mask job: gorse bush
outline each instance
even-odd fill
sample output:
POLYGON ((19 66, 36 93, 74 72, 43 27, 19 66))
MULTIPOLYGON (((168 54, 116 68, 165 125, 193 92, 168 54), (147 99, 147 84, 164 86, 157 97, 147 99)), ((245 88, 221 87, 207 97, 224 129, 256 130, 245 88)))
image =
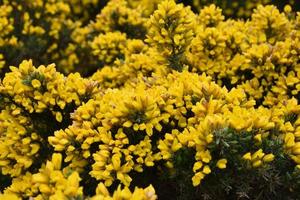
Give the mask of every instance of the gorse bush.
POLYGON ((159 199, 300 199, 300 83, 300 19, 299 4, 295 1, 278 2, 275 6, 271 1, 223 1, 125 0, 102 1, 98 0, 55 0, 16 1, 0 0, 0 200, 29 199, 45 200, 114 199, 154 200, 159 199))

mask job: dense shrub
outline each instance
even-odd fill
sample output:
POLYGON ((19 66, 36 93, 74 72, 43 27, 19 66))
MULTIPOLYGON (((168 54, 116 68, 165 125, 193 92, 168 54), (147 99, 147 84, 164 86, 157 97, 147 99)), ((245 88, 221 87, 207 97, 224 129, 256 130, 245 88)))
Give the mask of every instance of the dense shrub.
POLYGON ((292 1, 280 2, 273 6, 269 0, 255 1, 228 1, 121 0, 100 1, 96 0, 52 0, 18 1, 0 0, 0 199, 157 199, 298 199, 300 192, 300 100, 300 20, 299 3, 292 1))

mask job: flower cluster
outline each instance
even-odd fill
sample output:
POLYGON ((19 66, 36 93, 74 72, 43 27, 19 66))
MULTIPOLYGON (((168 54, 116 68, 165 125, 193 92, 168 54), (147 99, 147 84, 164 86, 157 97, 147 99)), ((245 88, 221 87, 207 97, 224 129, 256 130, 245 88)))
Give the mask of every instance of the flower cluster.
MULTIPOLYGON (((264 0, 244 1, 234 0, 236 1, 226 0, 221 1, 215 0, 192 0, 192 4, 195 9, 200 12, 203 8, 205 6, 209 4, 214 4, 218 6, 223 9, 223 12, 226 17, 230 17, 247 18, 251 16, 253 9, 257 7, 259 5, 265 5, 277 3, 273 1, 269 0, 264 0)), ((278 3, 278 6, 282 7, 286 4, 289 4, 294 6, 298 6, 295 0, 287 0, 278 3)))
POLYGON ((298 8, 291 0, 290 5, 268 5, 270 0, 244 1, 216 1, 196 0, 177 4, 174 0, 103 0, 56 0, 14 1, 2 0, 0 6, 0 199, 86 199, 125 200, 186 199, 299 199, 300 180, 300 12, 296 12, 298 8))
POLYGON ((179 70, 183 69, 182 63, 184 54, 194 35, 196 22, 196 17, 189 7, 185 7, 181 4, 176 5, 176 3, 172 0, 168 1, 164 1, 160 4, 159 4, 158 8, 149 19, 148 23, 149 28, 146 41, 150 46, 154 46, 160 54, 162 54, 166 59, 169 66, 174 69, 179 70))
MULTIPOLYGON (((71 171, 66 168, 62 169, 62 155, 60 154, 54 153, 51 160, 46 162, 46 164, 40 169, 38 173, 32 174, 27 174, 14 180, 11 186, 7 189, 5 194, 1 195, 0 194, 0 198, 5 200, 12 199, 21 199, 29 197, 34 197, 39 200, 48 199, 83 199, 83 189, 80 185, 80 179, 78 172, 74 171, 71 171)), ((95 196, 85 198, 90 200, 97 199, 120 199, 118 198, 127 199, 155 200, 157 197, 155 194, 154 188, 151 185, 145 189, 137 188, 132 192, 126 187, 123 189, 119 186, 112 196, 109 194, 108 189, 101 182, 96 189, 95 196)))
POLYGON ((48 136, 56 130, 64 127, 71 123, 70 118, 70 113, 83 103, 87 101, 94 96, 99 95, 99 90, 95 81, 82 78, 79 74, 71 74, 67 77, 57 72, 54 65, 34 67, 31 60, 27 61, 26 60, 21 63, 19 67, 11 67, 11 72, 7 73, 0 85, 0 101, 1 99, 0 128, 1 132, 0 137, 1 150, 0 152, 1 170, 2 174, 17 177, 34 171, 38 169, 48 157, 48 153, 52 152, 51 148, 48 142, 48 136))
POLYGON ((262 6, 261 5, 256 8, 251 16, 251 20, 245 21, 234 21, 230 19, 224 21, 224 17, 222 18, 219 10, 215 6, 205 7, 199 14, 201 17, 199 21, 198 30, 189 47, 187 58, 189 65, 189 70, 197 72, 204 72, 213 77, 216 82, 222 86, 242 88, 246 92, 250 99, 255 99, 260 105, 271 106, 275 105, 281 101, 297 96, 298 92, 296 86, 298 82, 296 77, 299 57, 299 32, 296 26, 297 22, 295 15, 291 15, 290 6, 286 7, 288 11, 280 13, 274 5, 262 6), (214 13, 215 20, 210 14, 214 13))

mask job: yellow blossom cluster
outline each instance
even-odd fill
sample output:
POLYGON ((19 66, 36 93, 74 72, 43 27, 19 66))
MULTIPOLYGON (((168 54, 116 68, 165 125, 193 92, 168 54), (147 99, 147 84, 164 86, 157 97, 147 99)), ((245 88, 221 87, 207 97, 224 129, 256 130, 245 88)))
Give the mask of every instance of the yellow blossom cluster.
POLYGON ((34 1, 26 1, 20 2, 4 0, 1 3, 0 7, 3 12, 1 12, 0 39, 1 52, 6 60, 6 66, 19 64, 24 59, 35 58, 39 64, 45 63, 46 59, 50 57, 54 61, 61 57, 59 51, 63 49, 67 42, 68 33, 74 26, 75 22, 72 21, 71 16, 71 9, 68 3, 61 1, 44 1, 40 0, 34 1))
POLYGON ((166 113, 162 113, 161 108, 164 102, 160 95, 162 91, 157 88, 146 89, 143 83, 135 89, 130 88, 122 90, 108 90, 105 94, 94 101, 90 101, 77 109, 72 116, 73 124, 66 129, 55 132, 54 137, 49 137, 50 144, 58 151, 65 151, 67 156, 65 160, 67 162, 71 161, 71 167, 78 168, 82 168, 89 164, 87 158, 92 158, 95 162, 92 166, 93 170, 89 173, 97 179, 105 181, 105 185, 111 185, 116 178, 126 185, 130 185, 131 179, 128 174, 131 170, 142 171, 143 165, 152 166, 155 159, 151 150, 151 137, 155 130, 162 131, 161 121, 168 121, 169 115, 166 113))
POLYGON ((141 9, 131 7, 126 0, 112 0, 106 5, 96 17, 96 20, 90 24, 94 32, 103 32, 105 33, 114 31, 118 31, 122 32, 126 34, 128 38, 143 38, 145 33, 145 23, 146 19, 143 15, 141 9))
POLYGON ((82 43, 82 39, 92 41, 94 37, 101 33, 109 32, 117 30, 127 33, 128 37, 133 38, 137 37, 142 38, 146 35, 144 26, 146 18, 140 13, 141 9, 128 8, 127 1, 111 2, 105 7, 105 3, 98 0, 88 0, 82 1, 74 0, 70 1, 50 0, 45 0, 25 1, 21 3, 4 0, 0 5, 2 11, 0 17, 0 36, 1 57, 4 57, 5 63, 5 67, 12 65, 17 65, 24 59, 34 59, 37 64, 42 64, 47 63, 47 59, 51 59, 52 61, 57 63, 57 67, 61 72, 68 73, 71 71, 77 71, 89 73, 82 69, 75 69, 80 64, 87 65, 92 71, 95 64, 92 60, 84 62, 81 60, 93 51, 89 45, 87 51, 83 51, 86 45, 82 43), (101 12, 95 22, 91 22, 91 18, 96 16, 101 9, 101 12), (102 22, 107 22, 108 24, 104 26, 102 22), (118 9, 113 5, 120 5, 118 9), (137 15, 129 19, 128 16, 137 15), (132 33, 133 29, 137 31, 132 33), (140 27, 138 31, 136 27, 140 27), (13 55, 18 53, 18 56, 13 55))
POLYGON ((161 55, 165 58, 168 65, 172 68, 177 70, 181 70, 184 54, 194 35, 196 22, 196 17, 189 7, 184 7, 183 4, 177 4, 172 0, 168 1, 164 1, 158 5, 158 8, 149 19, 148 24, 149 30, 148 30, 146 42, 151 46, 154 46, 161 55))
POLYGON ((272 153, 268 154, 263 153, 262 149, 259 149, 259 150, 253 153, 254 154, 248 153, 246 153, 243 157, 243 159, 250 161, 250 162, 253 168, 254 167, 258 167, 262 165, 264 163, 272 162, 274 159, 274 155, 272 153))
POLYGON ((70 113, 77 107, 94 96, 99 95, 99 89, 95 81, 82 78, 79 74, 71 74, 67 77, 57 72, 54 65, 34 67, 31 60, 27 61, 26 60, 21 63, 19 67, 11 67, 11 72, 7 73, 0 85, 1 112, 0 115, 0 128, 1 132, 0 137, 1 149, 0 153, 1 167, 2 174, 7 174, 13 177, 17 177, 31 168, 40 165, 43 160, 41 156, 47 159, 47 155, 42 155, 44 151, 50 150, 48 144, 47 137, 52 134, 53 130, 64 126, 69 123, 70 113), (49 125, 44 124, 49 122, 49 125))
POLYGON ((34 197, 37 199, 62 199, 75 198, 79 197, 83 195, 82 189, 79 185, 80 178, 78 172, 69 172, 69 173, 61 171, 62 167, 62 155, 54 153, 52 157, 51 161, 47 161, 45 165, 42 166, 38 173, 31 174, 29 173, 25 174, 24 177, 19 177, 13 181, 12 185, 6 190, 7 194, 14 194, 20 198, 25 198, 29 196, 34 197))
POLYGON ((260 5, 254 10, 250 20, 246 21, 234 21, 230 19, 226 20, 220 15, 220 11, 216 6, 204 7, 200 13, 196 35, 191 42, 188 53, 186 53, 190 71, 200 72, 204 72, 213 77, 216 82, 222 86, 242 88, 248 94, 250 99, 254 99, 261 104, 268 106, 276 105, 280 101, 297 96, 298 92, 296 88, 298 82, 296 76, 299 66, 298 62, 299 58, 299 31, 296 26, 297 22, 297 18, 289 12, 281 12, 273 5, 264 6, 260 5), (211 13, 217 13, 213 15, 216 19, 212 18, 211 13), (287 91, 291 88, 291 92, 287 91))
MULTIPOLYGON (((257 148, 261 145, 262 137, 269 137, 270 131, 276 125, 271 120, 272 113, 266 109, 262 107, 255 109, 249 105, 245 105, 242 107, 232 102, 228 98, 224 98, 222 105, 222 99, 214 99, 210 98, 208 101, 204 99, 200 100, 196 105, 192 107, 192 111, 195 113, 195 117, 189 118, 188 121, 194 124, 195 118, 200 121, 196 125, 189 125, 181 132, 175 130, 166 134, 164 139, 160 141, 158 147, 161 151, 161 155, 163 159, 168 161, 167 164, 169 167, 173 168, 172 158, 176 152, 183 148, 191 148, 195 149, 195 162, 193 168, 195 174, 192 179, 194 187, 195 186, 199 185, 202 179, 208 174, 212 172, 211 168, 214 168, 211 163, 212 160, 216 159, 215 166, 220 169, 226 168, 227 161, 226 156, 222 155, 221 157, 213 157, 212 154, 216 147, 216 143, 221 143, 218 137, 223 137, 230 136, 229 131, 233 132, 237 138, 239 134, 249 133, 250 141, 256 144, 252 147, 253 149, 257 148)), ((267 163, 271 161, 269 157, 273 154, 268 154, 265 159, 267 163)), ((256 156, 257 152, 253 157, 253 161, 258 158, 262 158, 256 156)), ((256 164, 252 165, 257 167, 260 165, 256 164)), ((231 96, 232 92, 227 94, 231 96)), ((240 151, 246 151, 246 148, 240 151)))
POLYGON ((13 24, 14 21, 12 17, 10 17, 10 15, 13 9, 12 6, 3 4, 5 5, 1 5, 0 7, 2 11, 0 17, 0 36, 1 36, 0 41, 0 46, 3 46, 7 41, 7 43, 11 43, 13 42, 12 38, 6 38, 13 30, 14 29, 13 24))
POLYGON ((81 78, 79 74, 71 74, 67 77, 56 71, 54 64, 46 66, 41 65, 37 68, 34 67, 31 60, 27 61, 26 60, 21 63, 19 67, 11 67, 11 72, 7 73, 1 84, 0 89, 2 95, 10 101, 10 100, 21 107, 18 111, 14 111, 20 113, 21 108, 30 113, 36 112, 37 113, 41 113, 46 109, 51 111, 54 116, 56 116, 56 120, 60 122, 62 121, 62 114, 59 110, 65 109, 66 105, 72 103, 79 106, 86 95, 92 95, 97 92, 96 83, 85 79, 81 78), (74 81, 76 81, 76 85, 74 85, 74 81))
POLYGON ((136 188, 132 193, 127 186, 122 190, 120 185, 111 197, 108 190, 103 183, 99 183, 96 189, 96 195, 92 197, 88 197, 84 198, 83 193, 83 189, 80 185, 80 181, 81 179, 77 171, 70 171, 70 169, 62 167, 63 163, 61 154, 54 153, 51 160, 47 161, 45 165, 42 166, 38 173, 31 174, 27 173, 23 176, 15 179, 10 187, 6 190, 4 194, 0 195, 0 199, 6 200, 15 199, 21 199, 31 197, 35 199, 41 200, 46 199, 52 200, 59 199, 95 199, 105 199, 109 200, 116 199, 147 200, 155 200, 157 197, 154 189, 151 185, 144 189, 136 188))
POLYGON ((200 21, 199 23, 204 25, 206 27, 214 27, 224 20, 225 17, 222 14, 222 10, 214 5, 216 4, 212 4, 209 6, 207 6, 200 10, 199 16, 198 19, 200 21))
POLYGON ((124 199, 142 200, 169 199, 239 199, 244 198, 255 199, 255 193, 260 195, 257 199, 287 198, 296 200, 299 196, 300 176, 300 57, 300 13, 295 2, 290 1, 290 5, 268 5, 270 0, 244 1, 215 1, 197 0, 181 3, 171 0, 83 0, 54 0, 16 1, 2 0, 0 6, 0 200, 17 199, 91 199, 117 200, 124 199), (175 194, 168 194, 169 186, 175 194))
POLYGON ((133 40, 131 41, 126 41, 130 43, 128 43, 127 49, 125 49, 125 59, 123 60, 117 59, 112 65, 108 65, 99 70, 92 75, 92 80, 99 82, 100 85, 105 88, 119 88, 137 81, 141 79, 144 79, 153 75, 156 74, 156 76, 165 76, 171 70, 165 65, 161 65, 162 60, 155 60, 151 58, 155 56, 159 56, 157 51, 151 49, 149 50, 145 44, 139 40, 133 40))
POLYGON ((299 120, 298 116, 299 116, 300 107, 296 99, 292 98, 279 104, 278 106, 274 108, 274 121, 276 121, 278 125, 278 129, 283 133, 282 138, 284 141, 284 147, 287 152, 291 157, 297 165, 297 167, 300 167, 300 138, 299 129, 300 131, 299 124, 299 120))
MULTIPOLYGON (((117 180, 128 186, 133 181, 129 174, 132 170, 142 173, 145 167, 151 167, 161 160, 166 160, 166 166, 174 168, 172 160, 176 152, 184 148, 192 148, 196 150, 195 158, 193 183, 196 187, 206 174, 211 173, 210 160, 217 159, 216 166, 221 169, 226 168, 227 160, 225 156, 217 158, 212 157, 210 151, 215 141, 216 134, 227 134, 224 130, 231 130, 236 136, 245 132, 250 135, 249 143, 254 142, 253 150, 261 148, 262 140, 271 137, 271 129, 275 127, 275 122, 272 121, 272 112, 266 108, 261 107, 257 109, 253 108, 256 102, 247 100, 246 94, 240 89, 234 89, 228 92, 226 88, 221 88, 216 84, 211 82, 211 78, 204 75, 200 76, 189 72, 172 72, 164 79, 153 76, 147 80, 143 79, 136 83, 134 82, 119 89, 107 89, 102 96, 88 102, 77 109, 72 116, 73 124, 66 129, 57 131, 49 139, 50 144, 54 146, 55 150, 66 154, 65 162, 70 162, 70 167, 80 172, 87 166, 92 165, 91 176, 104 182, 105 186, 110 186, 117 180), (156 139, 159 151, 155 151, 152 140, 157 137, 162 139, 156 139), (171 132, 160 135, 167 126, 171 132)), ((265 163, 271 162, 272 152, 263 157, 265 163)), ((257 161, 256 155, 255 153, 252 160, 257 161)), ((252 166, 259 167, 257 163, 252 166)), ((240 155, 241 160, 244 155, 240 155)), ((243 152, 247 153, 246 148, 243 152)))
MULTIPOLYGON (((200 12, 203 8, 205 6, 209 4, 214 4, 222 8, 223 12, 226 16, 227 17, 233 17, 246 18, 251 16, 253 9, 257 7, 259 5, 267 5, 273 3, 274 3, 274 1, 268 0, 251 0, 251 1, 227 0, 220 1, 216 0, 193 0, 193 6, 200 12)), ((282 1, 284 2, 280 5, 284 4, 288 4, 297 6, 297 1, 295 0, 282 1)))
POLYGON ((27 169, 38 159, 38 153, 42 139, 38 135, 33 129, 33 126, 29 118, 22 114, 20 109, 16 105, 12 105, 11 108, 8 108, 1 111, 0 116, 0 123, 1 121, 0 130, 1 130, 0 141, 1 146, 0 149, 0 163, 2 174, 8 174, 12 176, 12 177, 16 177, 23 173, 23 171, 27 169))
POLYGON ((133 192, 132 192, 126 187, 123 189, 119 186, 116 191, 115 190, 112 196, 111 196, 103 183, 100 183, 97 188, 96 191, 96 195, 93 197, 89 199, 92 200, 96 200, 100 199, 107 200, 116 200, 120 199, 129 200, 156 200, 157 198, 157 194, 156 196, 155 191, 152 185, 151 185, 144 189, 140 188, 135 188, 133 192))
POLYGON ((92 53, 96 56, 98 56, 98 59, 105 64, 109 65, 109 64, 113 63, 116 59, 121 59, 124 57, 125 51, 124 53, 126 42, 126 35, 119 32, 113 32, 102 35, 102 34, 94 38, 92 42, 91 47, 93 49, 92 53))
POLYGON ((108 64, 112 64, 116 58, 123 60, 125 57, 125 49, 129 49, 132 47, 132 43, 143 43, 146 33, 146 23, 147 19, 142 12, 143 10, 136 7, 132 7, 129 1, 123 0, 114 0, 108 2, 102 10, 96 15, 95 19, 90 20, 88 23, 84 24, 76 22, 72 27, 74 27, 70 33, 70 40, 63 53, 63 58, 58 61, 58 66, 62 67, 62 71, 66 72, 73 71, 77 71, 86 76, 108 64))

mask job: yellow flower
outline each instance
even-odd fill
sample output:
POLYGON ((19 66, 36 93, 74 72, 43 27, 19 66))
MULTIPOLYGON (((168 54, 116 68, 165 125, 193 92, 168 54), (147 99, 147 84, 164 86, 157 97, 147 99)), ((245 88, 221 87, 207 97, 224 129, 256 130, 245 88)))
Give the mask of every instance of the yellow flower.
POLYGON ((207 150, 205 151, 201 151, 199 154, 200 157, 203 162, 208 163, 209 163, 212 158, 209 151, 207 150))
POLYGON ((0 200, 20 200, 23 199, 14 194, 0 194, 0 200))
POLYGON ((227 168, 226 167, 227 161, 227 159, 222 159, 218 160, 217 164, 216 164, 218 168, 223 169, 227 168))
POLYGON ((195 172, 199 170, 201 167, 202 169, 203 163, 199 161, 197 161, 196 163, 195 161, 193 168, 193 172, 195 172))
POLYGON ((260 159, 266 154, 262 152, 264 151, 261 149, 260 149, 254 153, 253 154, 251 160, 254 161, 258 159, 260 159))
POLYGON ((53 169, 57 170, 61 169, 62 155, 57 153, 55 153, 52 155, 52 159, 53 169))
POLYGON ((156 196, 154 187, 150 184, 147 188, 144 189, 144 194, 145 192, 146 199, 150 200, 154 200, 157 199, 157 196, 156 196))
POLYGON ((55 117, 58 122, 62 122, 63 118, 61 112, 56 112, 55 117))
POLYGON ((262 140, 262 135, 260 134, 258 134, 254 136, 254 138, 257 142, 261 142, 262 140))
POLYGON ((34 174, 33 177, 32 176, 34 182, 39 183, 47 183, 49 181, 49 177, 45 176, 47 175, 39 174, 34 174))
POLYGON ((105 197, 108 196, 109 196, 109 192, 103 183, 101 183, 103 182, 99 183, 96 189, 96 193, 97 195, 101 195, 105 197))
POLYGON ((249 161, 252 159, 251 154, 249 151, 248 153, 244 154, 242 158, 246 160, 250 160, 249 161))
POLYGON ((252 166, 255 168, 256 168, 262 165, 263 164, 261 160, 256 160, 258 161, 253 162, 252 166))
POLYGON ((80 178, 78 173, 73 173, 68 177, 67 182, 67 187, 64 192, 65 195, 68 196, 77 196, 78 194, 78 190, 80 187, 79 183, 80 183, 81 178, 80 178))
POLYGON ((270 154, 268 154, 263 157, 263 161, 268 163, 269 162, 273 161, 275 157, 271 152, 270 154))
POLYGON ((205 175, 201 172, 197 172, 192 178, 192 179, 193 186, 198 186, 203 178, 204 178, 205 175))
POLYGON ((205 165, 203 168, 202 172, 207 175, 208 174, 212 173, 211 172, 211 170, 210 167, 207 165, 205 165))

